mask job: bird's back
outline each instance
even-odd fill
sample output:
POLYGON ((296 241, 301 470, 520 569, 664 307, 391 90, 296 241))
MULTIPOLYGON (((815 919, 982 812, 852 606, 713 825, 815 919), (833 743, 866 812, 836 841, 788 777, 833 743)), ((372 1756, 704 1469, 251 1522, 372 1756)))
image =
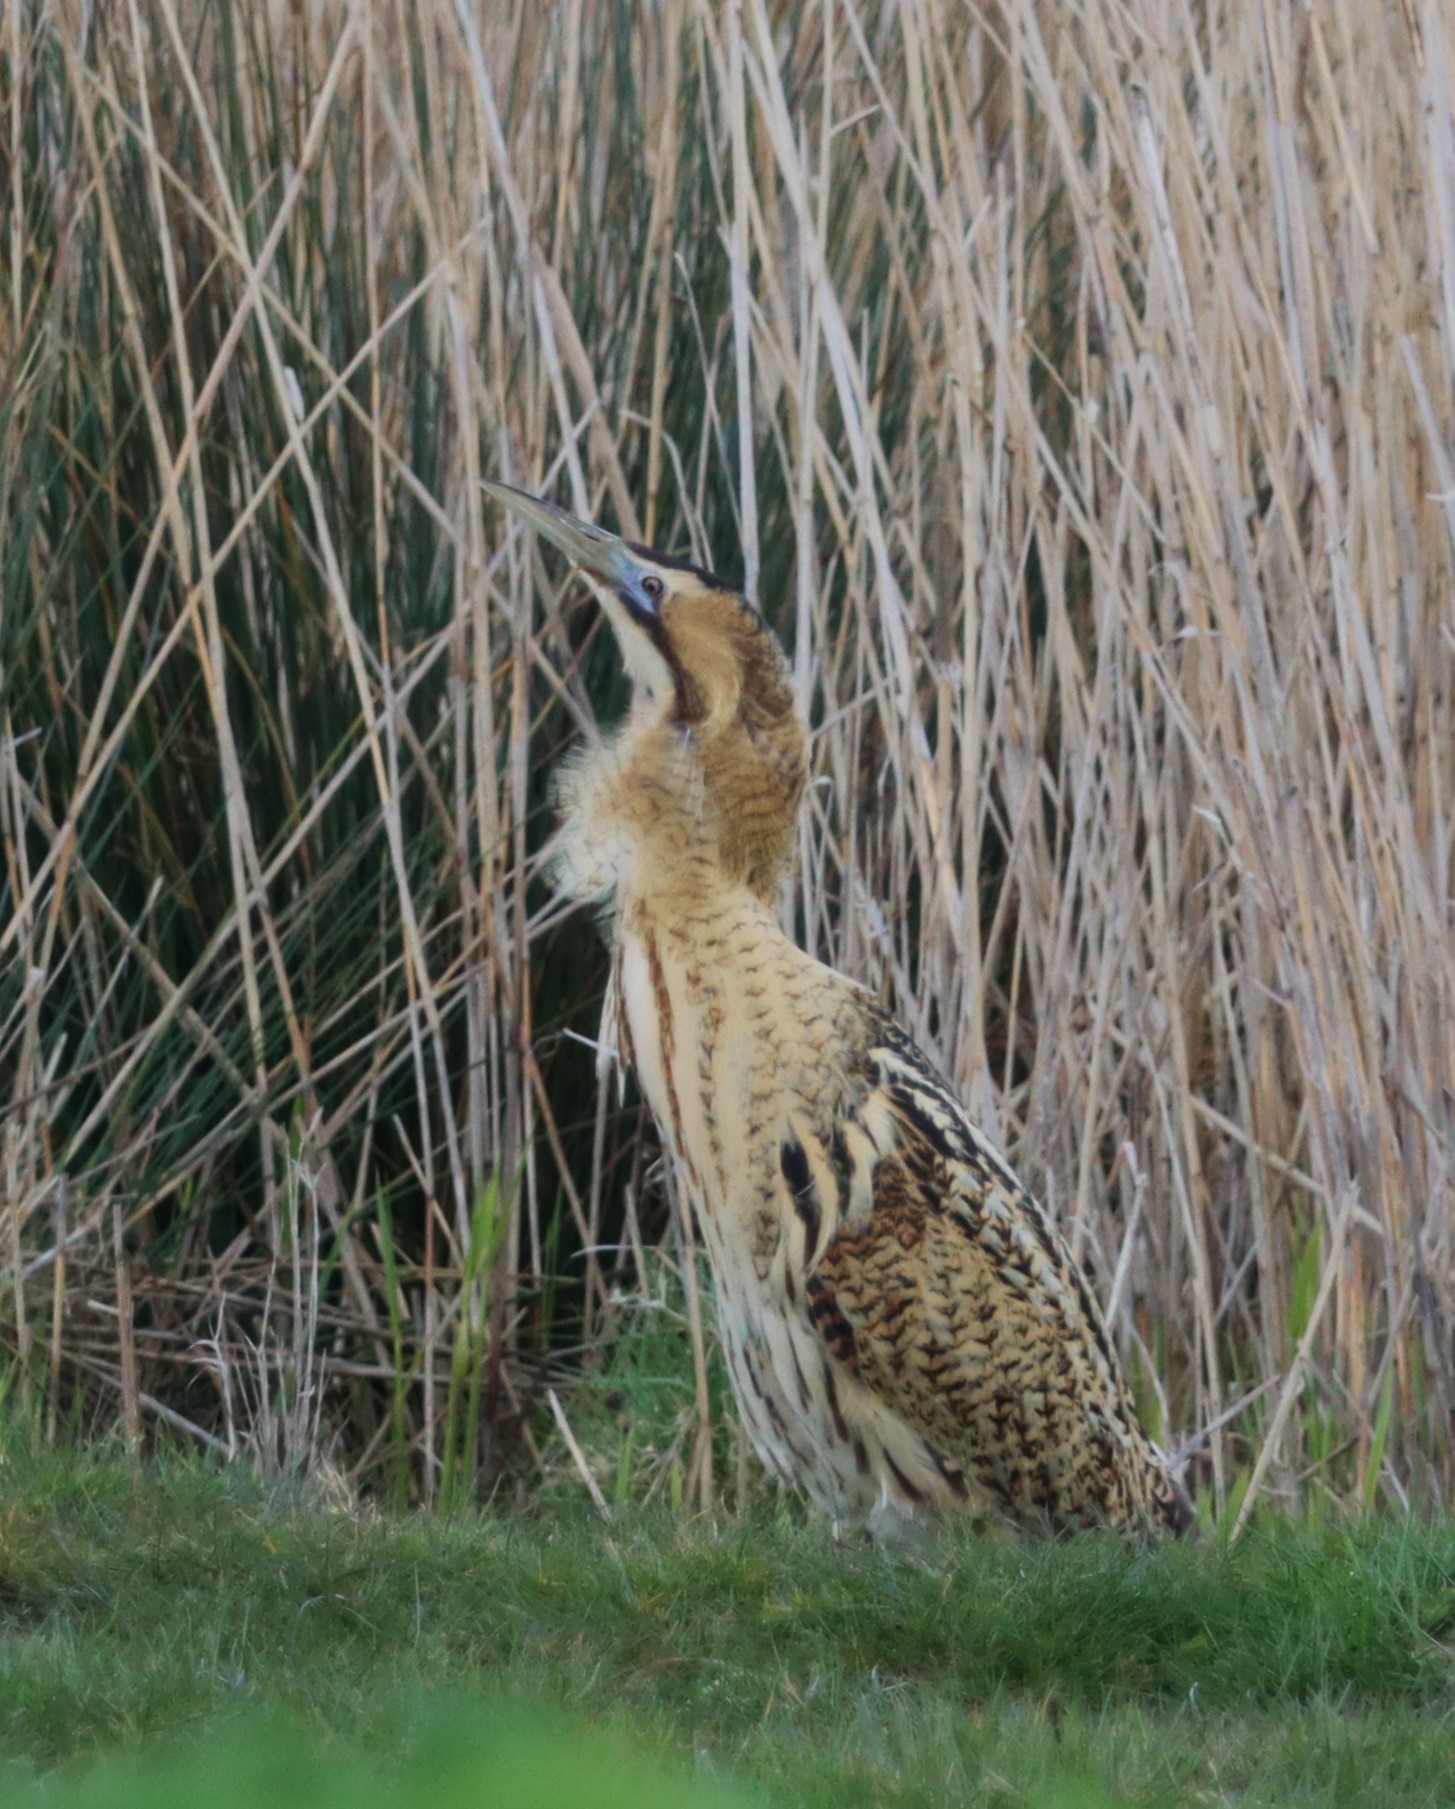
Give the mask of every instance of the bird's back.
POLYGON ((837 1328, 838 1356, 984 1498, 1019 1521, 1181 1532, 1192 1520, 1190 1503, 1140 1426, 1099 1309, 1065 1242, 1007 1164, 972 1124, 944 1081, 900 1028, 873 1012, 859 1057, 863 1084, 855 1115, 883 1126, 876 1136, 868 1223, 846 1224, 828 1244, 811 1280, 815 1312, 837 1328))

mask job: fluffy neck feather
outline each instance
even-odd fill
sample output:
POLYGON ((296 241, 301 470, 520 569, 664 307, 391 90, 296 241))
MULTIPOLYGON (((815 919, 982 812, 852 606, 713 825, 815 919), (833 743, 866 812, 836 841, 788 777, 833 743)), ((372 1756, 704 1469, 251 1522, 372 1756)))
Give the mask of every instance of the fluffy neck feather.
POLYGON ((796 715, 766 731, 738 719, 704 733, 677 723, 654 701, 643 698, 615 737, 585 746, 562 770, 559 793, 564 817, 553 849, 558 884, 570 895, 617 906, 640 905, 663 917, 687 909, 708 890, 740 889, 771 905, 789 855, 805 775, 804 734, 796 715))

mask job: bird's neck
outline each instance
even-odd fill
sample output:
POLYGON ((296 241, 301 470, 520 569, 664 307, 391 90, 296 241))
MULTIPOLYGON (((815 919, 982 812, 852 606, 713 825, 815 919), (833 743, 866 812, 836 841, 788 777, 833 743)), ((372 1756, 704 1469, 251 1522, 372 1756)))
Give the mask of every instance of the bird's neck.
POLYGON ((555 850, 558 882, 570 895, 614 903, 618 915, 647 913, 659 923, 691 919, 707 909, 747 897, 771 907, 790 850, 801 779, 799 770, 754 747, 751 760, 730 745, 702 747, 672 723, 631 720, 615 738, 586 747, 564 771, 559 789, 563 815, 555 850))

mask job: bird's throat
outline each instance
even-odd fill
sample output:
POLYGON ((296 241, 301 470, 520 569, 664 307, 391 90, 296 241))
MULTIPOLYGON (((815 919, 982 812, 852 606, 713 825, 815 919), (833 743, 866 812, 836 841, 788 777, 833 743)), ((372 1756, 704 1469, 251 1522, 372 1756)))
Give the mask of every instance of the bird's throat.
POLYGON ((660 923, 691 916, 722 897, 744 892, 763 904, 772 904, 792 846, 796 810, 801 788, 801 763, 770 746, 743 747, 727 735, 705 743, 694 731, 669 720, 630 719, 617 736, 583 750, 564 770, 559 787, 562 821, 554 852, 558 883, 569 895, 615 904, 618 915, 628 909, 644 910, 660 923))

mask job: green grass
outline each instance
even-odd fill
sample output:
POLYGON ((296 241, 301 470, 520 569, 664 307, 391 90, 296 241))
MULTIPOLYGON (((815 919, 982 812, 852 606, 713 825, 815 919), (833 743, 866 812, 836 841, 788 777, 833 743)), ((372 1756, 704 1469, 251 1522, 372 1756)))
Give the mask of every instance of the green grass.
POLYGON ((0 1450, 0 1757, 13 1768, 8 1802, 109 1804, 189 1799, 187 1779, 225 1772, 239 1802, 451 1802, 458 1781, 489 1774, 501 1802, 605 1801, 571 1779, 628 1779, 634 1803, 693 1801, 704 1778, 730 1791, 706 1800, 801 1804, 1425 1803, 1449 1798, 1455 1763, 1450 1632, 1455 1625, 1455 1527, 1373 1523, 1304 1534, 1270 1520, 1230 1554, 1218 1544, 1140 1554, 1108 1542, 949 1538, 918 1562, 842 1547, 789 1512, 692 1524, 639 1514, 606 1526, 581 1514, 360 1517, 329 1510, 299 1491, 176 1460, 138 1469, 118 1459, 54 1455, 14 1438, 0 1450), (272 1768, 302 1794, 272 1797, 251 1783, 272 1768), (531 1790, 507 1790, 512 1765, 527 1765, 531 1790))
POLYGON ((312 1740, 297 1723, 276 1713, 256 1712, 207 1729, 207 1738, 156 1752, 129 1754, 31 1784, 13 1778, 7 1803, 66 1804, 71 1809, 227 1809, 428 1809, 475 1809, 491 1804, 558 1809, 586 1803, 600 1809, 748 1809, 744 1794, 696 1780, 682 1766, 668 1767, 644 1758, 625 1744, 562 1726, 562 1718, 507 1702, 482 1707, 456 1691, 441 1701, 386 1710, 386 1724, 403 1728, 397 1754, 360 1756, 340 1739, 312 1740))

